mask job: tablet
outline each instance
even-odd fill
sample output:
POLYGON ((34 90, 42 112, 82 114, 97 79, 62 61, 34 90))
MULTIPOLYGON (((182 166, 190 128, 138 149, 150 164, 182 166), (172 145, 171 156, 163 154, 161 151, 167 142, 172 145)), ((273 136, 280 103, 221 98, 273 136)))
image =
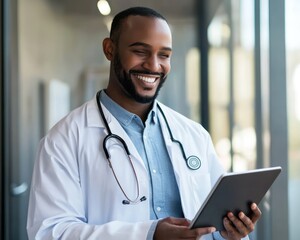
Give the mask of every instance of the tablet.
POLYGON ((212 189, 192 221, 189 228, 207 227, 214 226, 219 231, 224 230, 223 219, 229 211, 233 212, 236 216, 242 210, 248 217, 251 213, 250 204, 253 203, 259 204, 281 171, 281 167, 273 167, 269 168, 265 168, 236 173, 225 173, 220 177, 212 189))

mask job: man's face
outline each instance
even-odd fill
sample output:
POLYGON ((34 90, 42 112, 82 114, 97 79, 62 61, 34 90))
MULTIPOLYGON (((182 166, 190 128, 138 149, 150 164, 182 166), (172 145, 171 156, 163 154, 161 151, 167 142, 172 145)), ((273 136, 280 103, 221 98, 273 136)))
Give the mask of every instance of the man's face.
POLYGON ((170 70, 170 59, 172 50, 171 49, 172 45, 171 34, 168 24, 163 20, 157 18, 137 16, 129 16, 123 23, 118 43, 116 45, 116 50, 112 62, 115 76, 120 88, 122 89, 122 93, 140 103, 150 103, 157 97, 158 93, 164 82, 170 70))

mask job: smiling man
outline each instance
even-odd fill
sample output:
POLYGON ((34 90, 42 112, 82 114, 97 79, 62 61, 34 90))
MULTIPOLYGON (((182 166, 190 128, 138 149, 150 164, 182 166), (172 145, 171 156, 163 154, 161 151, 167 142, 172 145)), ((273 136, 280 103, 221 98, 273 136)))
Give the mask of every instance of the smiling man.
POLYGON ((27 227, 29 239, 77 239, 134 240, 219 239, 235 240, 245 238, 252 231, 261 214, 259 209, 254 203, 250 206, 253 212, 250 218, 241 212, 236 216, 229 212, 224 219, 224 231, 216 233, 213 225, 205 228, 189 229, 189 224, 217 179, 224 171, 214 150, 210 136, 201 125, 188 119, 156 100, 157 96, 171 69, 170 60, 172 53, 172 37, 169 25, 164 17, 152 9, 140 7, 135 7, 122 11, 113 19, 110 37, 103 40, 103 51, 106 57, 111 63, 108 87, 100 92, 90 101, 73 111, 55 125, 41 141, 33 173, 30 196, 27 227))

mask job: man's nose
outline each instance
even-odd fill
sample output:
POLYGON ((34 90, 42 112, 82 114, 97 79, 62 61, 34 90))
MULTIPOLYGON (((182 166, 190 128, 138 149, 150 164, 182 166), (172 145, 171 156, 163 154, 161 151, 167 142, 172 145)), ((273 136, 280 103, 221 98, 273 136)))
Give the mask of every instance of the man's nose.
POLYGON ((162 68, 161 62, 157 56, 153 55, 151 56, 149 56, 144 62, 142 66, 149 71, 154 72, 161 72, 162 68))

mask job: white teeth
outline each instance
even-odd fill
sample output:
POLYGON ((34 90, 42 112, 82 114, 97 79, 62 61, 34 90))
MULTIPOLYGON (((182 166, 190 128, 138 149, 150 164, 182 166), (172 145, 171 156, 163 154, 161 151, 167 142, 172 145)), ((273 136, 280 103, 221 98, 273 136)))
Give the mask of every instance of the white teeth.
POLYGON ((147 77, 139 75, 138 74, 137 78, 148 83, 154 83, 156 79, 156 77, 147 77))

